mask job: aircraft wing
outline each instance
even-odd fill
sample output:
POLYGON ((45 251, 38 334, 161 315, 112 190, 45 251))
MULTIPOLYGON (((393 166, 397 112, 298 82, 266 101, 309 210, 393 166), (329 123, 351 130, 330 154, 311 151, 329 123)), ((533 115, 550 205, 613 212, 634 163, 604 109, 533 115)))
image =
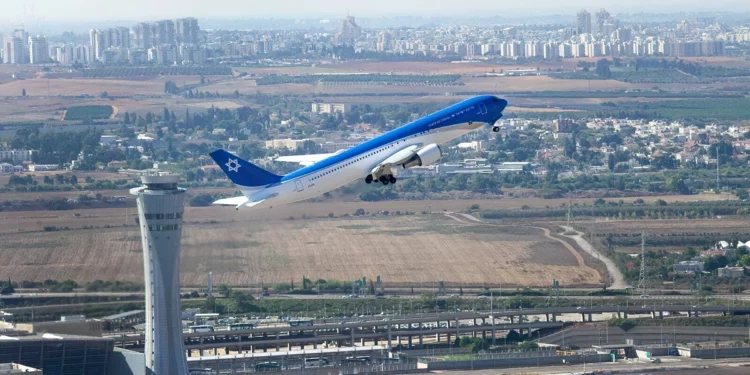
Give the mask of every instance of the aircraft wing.
POLYGON ((344 150, 340 150, 335 153, 320 154, 298 155, 293 155, 283 156, 277 157, 274 161, 298 163, 303 166, 308 166, 314 164, 327 158, 343 151, 344 150))
POLYGON ((411 158, 413 157, 419 148, 419 146, 415 145, 411 145, 397 151, 386 158, 373 168, 371 174, 378 176, 382 170, 391 170, 391 167, 407 162, 411 158))

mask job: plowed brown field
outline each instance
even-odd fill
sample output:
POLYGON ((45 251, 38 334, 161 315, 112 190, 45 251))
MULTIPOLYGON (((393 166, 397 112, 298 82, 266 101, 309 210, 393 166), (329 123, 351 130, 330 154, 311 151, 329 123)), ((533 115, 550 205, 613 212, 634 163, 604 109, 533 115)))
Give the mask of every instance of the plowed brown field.
MULTIPOLYGON (((312 279, 352 280, 365 276, 373 278, 379 274, 387 285, 418 285, 442 281, 467 285, 545 286, 555 279, 566 285, 594 285, 601 282, 599 273, 580 263, 576 256, 559 242, 544 236, 542 231, 530 228, 514 227, 466 226, 438 215, 397 217, 301 220, 279 220, 267 222, 186 225, 183 232, 181 281, 183 285, 204 285, 208 271, 214 271, 216 282, 242 286, 302 279, 302 275, 312 279)), ((0 254, 0 274, 15 280, 73 279, 79 282, 88 282, 96 279, 142 281, 142 256, 138 233, 135 228, 106 229, 48 232, 33 236, 22 233, 2 235, 0 254)))

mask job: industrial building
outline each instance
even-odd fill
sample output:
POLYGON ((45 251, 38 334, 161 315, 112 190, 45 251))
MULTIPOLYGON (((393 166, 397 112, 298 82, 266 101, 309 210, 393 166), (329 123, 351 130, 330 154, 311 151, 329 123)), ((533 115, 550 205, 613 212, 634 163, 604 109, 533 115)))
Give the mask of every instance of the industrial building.
POLYGON ((176 187, 180 176, 165 174, 142 175, 143 186, 131 189, 130 193, 137 197, 143 251, 146 300, 145 363, 147 373, 155 375, 188 375, 182 331, 179 286, 179 265, 180 243, 186 190, 176 187))

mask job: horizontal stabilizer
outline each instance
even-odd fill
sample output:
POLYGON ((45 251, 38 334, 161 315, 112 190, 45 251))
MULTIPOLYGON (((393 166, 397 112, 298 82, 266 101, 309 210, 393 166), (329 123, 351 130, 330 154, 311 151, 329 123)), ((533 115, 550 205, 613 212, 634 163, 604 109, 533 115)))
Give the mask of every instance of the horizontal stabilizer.
POLYGON ((232 206, 238 209, 242 207, 252 207, 257 205, 263 202, 268 198, 259 199, 259 200, 252 201, 248 198, 244 196, 240 196, 242 197, 237 197, 222 199, 213 202, 213 205, 232 206))
POLYGON ((250 200, 245 196, 238 196, 240 197, 235 197, 216 200, 211 204, 215 205, 228 206, 232 206, 236 207, 244 204, 248 202, 250 200))

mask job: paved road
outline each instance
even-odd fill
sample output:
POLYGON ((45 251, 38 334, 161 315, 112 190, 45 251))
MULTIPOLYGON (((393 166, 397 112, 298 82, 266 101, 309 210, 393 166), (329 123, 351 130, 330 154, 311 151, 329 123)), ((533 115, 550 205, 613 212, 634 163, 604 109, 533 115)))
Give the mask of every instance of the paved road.
MULTIPOLYGON (((749 364, 747 358, 738 359, 704 360, 669 358, 658 364, 653 364, 635 361, 620 361, 612 363, 586 364, 585 369, 587 374, 596 371, 617 371, 630 370, 630 372, 643 371, 634 373, 653 373, 667 375, 697 375, 710 374, 743 375, 748 373, 747 367, 737 367, 749 364)), ((461 371, 444 371, 443 373, 449 375, 469 375, 522 374, 526 375, 537 374, 584 374, 584 365, 573 365, 571 366, 558 366, 527 368, 514 368, 487 370, 461 371)))
POLYGON ((577 234, 569 235, 564 234, 562 235, 574 240, 581 248, 592 256, 602 261, 605 265, 609 274, 613 278, 613 283, 608 287, 611 289, 626 289, 627 284, 623 275, 619 269, 612 260, 598 251, 587 241, 582 236, 583 233, 579 232, 572 228, 567 226, 561 226, 568 232, 574 232, 577 234))

